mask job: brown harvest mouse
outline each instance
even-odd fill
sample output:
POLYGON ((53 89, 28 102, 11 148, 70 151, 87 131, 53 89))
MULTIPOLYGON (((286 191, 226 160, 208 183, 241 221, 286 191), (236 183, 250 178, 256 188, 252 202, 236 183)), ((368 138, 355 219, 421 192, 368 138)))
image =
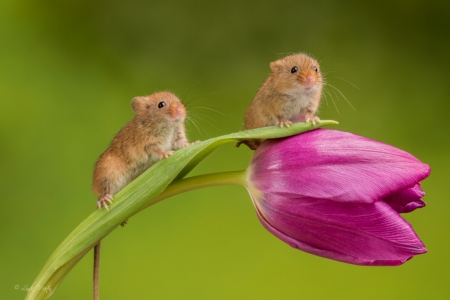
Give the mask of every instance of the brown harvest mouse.
MULTIPOLYGON (((160 160, 169 156, 176 150, 190 145, 186 137, 184 123, 186 115, 186 108, 176 96, 169 92, 160 92, 147 96, 134 97, 131 104, 135 115, 116 135, 108 148, 99 158, 94 168, 93 185, 93 190, 98 197, 97 208, 108 208, 108 203, 112 202, 113 196, 148 168, 160 160)), ((98 282, 100 242, 94 248, 94 299, 98 299, 98 282)))
POLYGON ((104 207, 108 209, 107 203, 111 203, 113 195, 119 191, 148 168, 161 159, 169 156, 176 150, 189 145, 185 132, 184 121, 186 114, 186 109, 179 99, 170 92, 159 92, 148 96, 135 97, 132 101, 132 107, 136 116, 124 126, 114 138, 109 147, 100 157, 95 165, 93 183, 93 191, 98 195, 98 208, 104 207))
MULTIPOLYGON (((315 123, 320 121, 316 114, 321 98, 323 83, 323 78, 320 69, 319 63, 311 57, 303 53, 299 53, 285 57, 269 64, 272 72, 259 89, 250 105, 246 111, 244 124, 246 130, 256 128, 277 125, 289 127, 292 122, 296 122, 303 121, 315 123)), ((242 142, 254 150, 262 143, 263 139, 257 139, 242 142)))

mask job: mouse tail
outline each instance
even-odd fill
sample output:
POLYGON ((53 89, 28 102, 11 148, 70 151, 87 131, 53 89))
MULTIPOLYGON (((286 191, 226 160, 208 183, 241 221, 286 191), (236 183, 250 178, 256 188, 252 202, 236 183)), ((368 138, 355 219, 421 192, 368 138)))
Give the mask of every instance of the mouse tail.
POLYGON ((247 146, 252 150, 256 150, 258 146, 257 140, 248 140, 244 141, 241 141, 236 144, 236 147, 240 147, 241 144, 245 144, 247 146))

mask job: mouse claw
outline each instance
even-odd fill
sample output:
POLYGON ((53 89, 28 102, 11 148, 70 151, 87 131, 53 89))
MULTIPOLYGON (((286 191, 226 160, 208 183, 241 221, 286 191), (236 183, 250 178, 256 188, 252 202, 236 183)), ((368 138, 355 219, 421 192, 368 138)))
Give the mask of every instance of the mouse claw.
POLYGON ((288 128, 291 126, 289 125, 293 123, 292 122, 288 120, 284 121, 281 121, 281 120, 275 125, 279 125, 281 129, 284 126, 288 128))
POLYGON ((197 144, 201 142, 202 141, 198 140, 197 141, 189 143, 189 145, 192 145, 197 144))
POLYGON ((195 144, 200 143, 200 140, 198 140, 194 142, 187 142, 180 148, 184 148, 195 144))
POLYGON ((172 150, 165 152, 164 152, 160 155, 160 159, 167 158, 172 155, 174 151, 170 151, 172 150))
POLYGON ((305 122, 309 122, 313 124, 314 126, 316 122, 318 123, 320 122, 320 118, 316 116, 311 116, 313 117, 308 117, 305 122))
POLYGON ((109 206, 108 206, 107 202, 112 203, 112 195, 108 194, 105 195, 97 201, 97 206, 100 210, 103 207, 105 207, 106 210, 109 210, 109 206))

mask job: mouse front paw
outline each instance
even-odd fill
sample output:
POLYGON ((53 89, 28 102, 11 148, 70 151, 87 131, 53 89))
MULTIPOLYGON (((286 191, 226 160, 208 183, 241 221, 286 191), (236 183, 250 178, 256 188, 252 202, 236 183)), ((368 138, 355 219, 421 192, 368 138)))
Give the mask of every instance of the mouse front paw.
POLYGON ((198 140, 197 141, 188 143, 188 146, 200 143, 202 141, 198 140))
POLYGON ((320 118, 314 115, 313 113, 309 112, 305 114, 305 122, 309 122, 313 124, 314 126, 316 122, 318 123, 320 122, 320 118))
POLYGON ((187 141, 184 142, 180 144, 179 145, 179 149, 187 147, 191 145, 192 144, 187 141))
POLYGON ((288 128, 291 126, 289 125, 293 123, 292 122, 288 120, 277 120, 279 121, 275 124, 280 126, 280 128, 284 128, 282 127, 284 126, 288 128))
POLYGON ((160 155, 160 159, 167 158, 172 155, 174 151, 173 151, 169 150, 171 151, 161 152, 160 155))
POLYGON ((105 207, 106 210, 110 210, 109 209, 108 203, 112 203, 112 199, 113 199, 112 195, 108 194, 106 194, 97 201, 97 207, 101 209, 103 207, 105 207))

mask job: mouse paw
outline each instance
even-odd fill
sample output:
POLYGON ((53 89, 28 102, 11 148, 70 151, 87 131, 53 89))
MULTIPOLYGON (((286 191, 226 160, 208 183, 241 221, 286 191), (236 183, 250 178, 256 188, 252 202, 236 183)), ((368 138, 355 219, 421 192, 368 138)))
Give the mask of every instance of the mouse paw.
POLYGON ((198 143, 201 141, 199 140, 198 140, 194 142, 187 142, 187 141, 183 144, 182 144, 180 148, 184 148, 198 143))
POLYGON ((305 122, 309 122, 313 124, 314 126, 316 122, 318 123, 320 122, 320 118, 316 116, 310 115, 309 117, 308 115, 305 122))
POLYGON ((289 125, 293 123, 292 122, 288 120, 279 120, 277 124, 275 124, 280 126, 280 128, 284 128, 282 127, 284 126, 288 128, 291 126, 289 125))
POLYGON ((187 142, 187 141, 183 144, 182 144, 181 148, 183 148, 196 144, 200 142, 200 140, 198 140, 194 142, 187 142))
POLYGON ((113 199, 112 195, 108 194, 106 194, 97 201, 97 207, 101 209, 103 207, 105 207, 106 210, 109 210, 109 207, 107 203, 112 203, 112 199, 113 199))
POLYGON ((175 152, 173 151, 169 150, 171 151, 162 152, 160 155, 160 159, 167 158, 173 154, 175 152))
POLYGON ((198 141, 188 143, 189 147, 191 145, 197 144, 201 142, 200 140, 196 140, 198 141))

